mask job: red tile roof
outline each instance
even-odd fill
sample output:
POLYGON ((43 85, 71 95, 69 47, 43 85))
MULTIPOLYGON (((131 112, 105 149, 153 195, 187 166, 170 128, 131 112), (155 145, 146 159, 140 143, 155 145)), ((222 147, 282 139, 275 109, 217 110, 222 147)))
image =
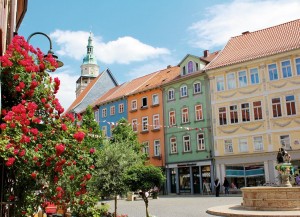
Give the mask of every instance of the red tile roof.
POLYGON ((264 29, 253 32, 246 32, 240 36, 232 37, 228 42, 224 48, 218 55, 215 59, 210 62, 204 69, 209 70, 221 67, 243 62, 284 52, 295 49, 300 48, 300 19, 292 21, 282 24, 264 29))

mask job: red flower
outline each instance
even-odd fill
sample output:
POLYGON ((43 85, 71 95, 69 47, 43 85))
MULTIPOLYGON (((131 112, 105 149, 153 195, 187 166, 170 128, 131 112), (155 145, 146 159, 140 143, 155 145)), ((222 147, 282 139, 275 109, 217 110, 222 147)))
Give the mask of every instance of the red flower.
POLYGON ((31 177, 34 179, 36 179, 37 175, 35 172, 32 172, 31 177))
POLYGON ((65 145, 61 144, 57 145, 56 145, 55 149, 56 147, 56 156, 60 156, 65 150, 65 145))
POLYGON ((61 124, 61 127, 63 131, 67 131, 67 127, 66 124, 61 124))
POLYGON ((6 128, 6 124, 4 123, 3 122, 0 126, 1 130, 5 130, 6 128))
POLYGON ((88 180, 90 180, 92 176, 92 175, 88 173, 88 174, 85 175, 85 179, 88 180))
POLYGON ((88 168, 93 169, 96 167, 93 165, 92 165, 88 168))
POLYGON ((15 160, 15 158, 13 157, 12 157, 8 158, 8 160, 6 162, 6 166, 10 167, 11 166, 14 164, 15 160))
POLYGON ((8 201, 14 201, 15 197, 14 195, 10 195, 8 199, 10 200, 8 201))
POLYGON ((83 205, 85 202, 82 200, 80 200, 79 203, 81 205, 83 205))
POLYGON ((85 133, 80 131, 74 134, 74 138, 79 142, 80 142, 84 139, 85 135, 85 133))
POLYGON ((25 155, 26 151, 24 148, 23 151, 22 149, 19 153, 20 158, 21 157, 25 155))
POLYGON ((73 180, 75 178, 74 175, 70 175, 69 179, 70 177, 70 180, 73 180))
POLYGON ((90 150, 90 154, 93 154, 95 152, 95 148, 91 148, 90 150))
POLYGON ((62 187, 58 186, 57 188, 56 186, 56 191, 59 191, 57 192, 62 191, 63 191, 62 187))

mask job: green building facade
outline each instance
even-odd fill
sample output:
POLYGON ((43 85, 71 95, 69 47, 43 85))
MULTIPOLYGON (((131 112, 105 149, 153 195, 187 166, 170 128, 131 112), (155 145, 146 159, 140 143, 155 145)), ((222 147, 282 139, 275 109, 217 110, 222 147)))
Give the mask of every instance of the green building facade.
POLYGON ((205 73, 201 70, 206 64, 201 58, 191 55, 187 55, 179 64, 181 71, 181 75, 167 84, 163 86, 164 98, 164 122, 166 126, 165 131, 165 161, 167 181, 167 193, 173 193, 180 194, 184 193, 191 194, 203 193, 210 190, 212 179, 213 170, 212 157, 212 142, 211 119, 209 97, 209 83, 208 78, 205 73))

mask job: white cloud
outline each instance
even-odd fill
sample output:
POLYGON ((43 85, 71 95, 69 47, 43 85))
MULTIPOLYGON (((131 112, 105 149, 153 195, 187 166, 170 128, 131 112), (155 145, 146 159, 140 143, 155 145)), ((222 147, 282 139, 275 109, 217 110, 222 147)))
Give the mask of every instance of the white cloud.
POLYGON ((248 31, 254 31, 297 19, 299 18, 300 5, 300 1, 296 0, 269 0, 265 1, 259 0, 236 0, 226 4, 221 4, 215 5, 206 9, 206 18, 191 25, 188 29, 193 34, 193 38, 190 42, 192 46, 204 49, 208 49, 216 47, 224 46, 231 37, 239 35, 243 32, 248 31))
POLYGON ((72 104, 76 97, 75 91, 76 85, 76 80, 78 79, 78 75, 75 76, 71 75, 71 74, 68 69, 68 66, 64 66, 64 71, 60 71, 60 69, 57 69, 57 71, 53 73, 50 74, 52 78, 58 77, 60 81, 60 88, 57 93, 56 96, 59 100, 60 104, 62 105, 65 110, 67 110, 70 105, 72 104))
MULTIPOLYGON (((160 57, 164 55, 171 54, 169 50, 165 48, 154 47, 143 43, 136 39, 129 36, 121 37, 116 40, 107 42, 108 43, 103 42, 101 37, 93 36, 93 40, 94 52, 98 60, 104 63, 109 64, 117 63, 122 64, 128 64, 135 61, 143 61, 160 57)), ((67 31, 57 30, 49 35, 60 46, 60 50, 56 52, 60 55, 68 56, 77 60, 81 60, 86 53, 86 48, 88 40, 89 34, 88 32, 78 31, 67 31)))
MULTIPOLYGON (((165 58, 158 60, 160 61, 153 61, 147 62, 147 63, 131 69, 126 75, 127 81, 143 76, 157 71, 159 70, 166 69, 168 65, 174 66, 178 64, 179 62, 180 61, 173 59, 175 58, 171 58, 167 57, 169 58, 165 58)), ((121 83, 124 82, 123 80, 121 83)))

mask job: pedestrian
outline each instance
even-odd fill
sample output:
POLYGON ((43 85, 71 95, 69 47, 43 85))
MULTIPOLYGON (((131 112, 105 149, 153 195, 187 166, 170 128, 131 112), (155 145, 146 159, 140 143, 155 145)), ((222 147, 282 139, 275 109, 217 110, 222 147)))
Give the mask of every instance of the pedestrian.
POLYGON ((225 176, 224 178, 223 186, 225 189, 225 195, 228 194, 229 196, 229 186, 230 186, 229 182, 225 176))
POLYGON ((216 194, 216 197, 219 197, 220 189, 220 183, 219 178, 216 178, 214 184, 216 193, 215 191, 216 194))

